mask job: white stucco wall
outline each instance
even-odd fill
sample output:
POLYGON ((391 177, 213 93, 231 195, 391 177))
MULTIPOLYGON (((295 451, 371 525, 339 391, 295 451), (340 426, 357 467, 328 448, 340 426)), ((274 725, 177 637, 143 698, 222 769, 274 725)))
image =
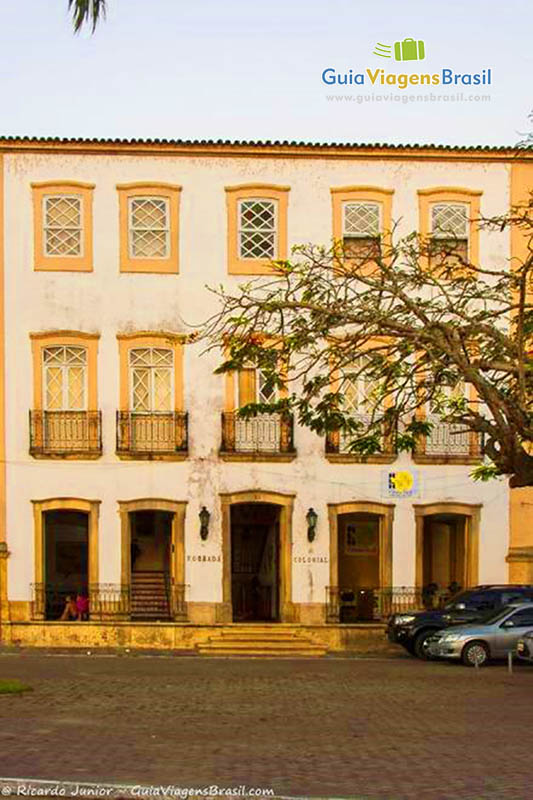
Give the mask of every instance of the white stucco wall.
MULTIPOLYGON (((391 499, 382 496, 381 465, 333 465, 324 460, 324 442, 306 429, 294 430, 298 457, 293 463, 223 463, 216 458, 220 443, 220 413, 223 408, 223 377, 213 375, 215 355, 200 356, 200 345, 185 348, 185 407, 189 412, 190 459, 181 463, 119 461, 115 454, 115 417, 119 393, 119 359, 116 333, 139 330, 189 331, 186 325, 201 322, 216 306, 205 285, 235 285, 240 279, 227 276, 225 186, 253 182, 290 185, 288 224, 289 245, 305 242, 327 243, 331 236, 331 186, 371 185, 394 189, 393 218, 400 223, 399 235, 418 228, 418 189, 436 186, 465 187, 482 190, 481 211, 486 216, 505 212, 509 204, 509 167, 497 162, 483 163, 306 158, 168 157, 45 155, 8 155, 5 160, 5 207, 7 431, 7 534, 9 546, 9 595, 12 600, 29 599, 34 566, 32 500, 68 496, 100 500, 100 582, 120 582, 120 527, 117 500, 155 497, 187 501, 185 554, 219 555, 222 542, 218 493, 251 489, 294 492, 293 558, 305 555, 329 556, 327 503, 369 500, 395 503, 393 567, 394 585, 414 585, 415 528, 412 504, 451 501, 482 504, 479 578, 482 583, 506 580, 505 558, 508 546, 508 494, 505 482, 475 484, 468 476, 468 466, 419 466, 421 491, 417 499, 391 499), (65 328, 101 333, 98 349, 99 407, 102 411, 104 452, 100 460, 83 462, 35 461, 29 454, 28 412, 33 402, 30 332, 65 328), (118 202, 116 184, 143 180, 176 183, 182 186, 180 214, 180 275, 118 274, 118 202), (94 271, 90 273, 33 272, 33 225, 31 181, 70 180, 94 182, 94 271), (305 515, 311 505, 319 514, 317 538, 311 546, 307 541, 305 515), (203 504, 211 511, 210 537, 204 544, 199 537, 198 511, 203 504)), ((190 600, 221 601, 222 562, 185 562, 190 600)), ((293 564, 293 601, 322 603, 329 578, 328 563, 293 564)), ((501 266, 509 255, 508 235, 480 232, 481 261, 501 266)), ((410 465, 409 457, 402 454, 394 466, 410 465)))

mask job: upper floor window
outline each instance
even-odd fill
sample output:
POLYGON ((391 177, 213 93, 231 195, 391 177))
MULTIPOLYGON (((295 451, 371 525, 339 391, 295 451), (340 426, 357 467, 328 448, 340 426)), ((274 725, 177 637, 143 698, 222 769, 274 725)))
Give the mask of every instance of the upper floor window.
POLYGON ((427 256, 430 267, 435 267, 439 272, 439 267, 456 267, 459 271, 465 263, 476 265, 479 261, 479 228, 481 191, 458 187, 436 187, 418 190, 419 206, 419 229, 421 237, 429 244, 427 256))
POLYGON ((138 413, 167 413, 173 411, 173 389, 174 355, 172 349, 153 347, 130 349, 130 376, 131 398, 131 410, 138 413))
POLYGON ((336 245, 342 245, 342 252, 350 261, 360 266, 375 261, 381 254, 385 244, 384 258, 390 241, 392 226, 392 204, 393 190, 370 186, 346 186, 331 188, 333 212, 333 238, 336 245))
POLYGON ((81 256, 83 252, 82 199, 79 195, 55 195, 43 197, 44 213, 44 250, 46 256, 81 256))
POLYGON ((93 267, 92 260, 92 194, 94 185, 71 182, 62 183, 32 183, 34 207, 34 261, 36 270, 73 271, 91 271, 93 267))
POLYGON ((44 390, 45 409, 49 411, 82 411, 87 409, 87 352, 85 348, 74 346, 54 346, 43 349, 44 390))
POLYGON ((431 251, 432 259, 439 261, 455 258, 456 262, 468 261, 469 222, 467 205, 463 203, 436 203, 431 206, 431 251))
POLYGON ((239 201, 239 229, 238 233, 239 245, 239 255, 241 259, 272 259, 276 257, 277 231, 277 201, 260 199, 239 201))
POLYGON ((168 258, 170 233, 169 216, 169 203, 168 198, 160 197, 130 197, 129 202, 129 250, 131 258, 168 258))
POLYGON ((380 256, 381 211, 381 204, 374 202, 351 201, 343 203, 343 246, 345 255, 349 258, 353 258, 363 261, 368 261, 380 256))
POLYGON ((226 187, 226 193, 228 220, 228 270, 230 274, 269 274, 275 269, 271 262, 285 259, 287 255, 287 216, 289 187, 260 184, 251 184, 232 187, 226 187))
POLYGON ((251 403, 274 403, 277 399, 277 389, 268 378, 264 369, 251 367, 240 370, 238 374, 239 390, 239 408, 251 403))
POLYGON ((179 200, 181 187, 169 184, 143 183, 118 185, 120 210, 120 272, 178 273, 179 200))

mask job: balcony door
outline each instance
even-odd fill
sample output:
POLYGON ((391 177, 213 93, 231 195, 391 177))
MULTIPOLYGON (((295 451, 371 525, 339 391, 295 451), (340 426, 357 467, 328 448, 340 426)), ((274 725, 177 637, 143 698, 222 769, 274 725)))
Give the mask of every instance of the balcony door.
POLYGON ((172 451, 176 445, 175 417, 173 413, 174 405, 174 354, 171 348, 147 347, 131 349, 129 355, 130 383, 131 391, 130 404, 131 414, 130 443, 132 451, 165 452, 172 451))
POLYGON ((42 435, 44 450, 51 452, 84 451, 88 449, 91 437, 87 407, 87 350, 83 347, 71 345, 60 345, 43 348, 44 415, 42 435))

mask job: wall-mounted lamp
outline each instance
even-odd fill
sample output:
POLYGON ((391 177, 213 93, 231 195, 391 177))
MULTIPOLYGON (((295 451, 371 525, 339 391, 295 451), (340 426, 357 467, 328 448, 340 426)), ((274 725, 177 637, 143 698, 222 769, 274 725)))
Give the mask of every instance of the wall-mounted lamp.
POLYGON ((316 529, 318 517, 317 513, 315 512, 313 508, 309 508, 306 517, 308 527, 307 532, 308 541, 313 542, 315 538, 316 534, 316 529))
POLYGON ((199 512, 200 526, 200 536, 202 540, 206 540, 208 536, 209 531, 209 527, 210 513, 204 505, 199 512))

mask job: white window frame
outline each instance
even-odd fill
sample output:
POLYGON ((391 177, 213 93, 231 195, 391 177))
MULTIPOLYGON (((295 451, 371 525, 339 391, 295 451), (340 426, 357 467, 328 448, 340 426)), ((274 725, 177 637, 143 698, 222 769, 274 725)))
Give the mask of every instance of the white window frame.
POLYGON ((466 241, 467 249, 467 258, 470 258, 470 204, 458 201, 436 201, 430 204, 430 217, 431 235, 432 239, 437 241, 441 240, 445 241, 449 241, 454 239, 459 242, 466 241), (434 209, 439 206, 460 207, 464 209, 465 213, 465 220, 466 232, 465 236, 457 236, 451 231, 447 232, 442 230, 434 230, 434 209))
POLYGON ((128 362, 130 393, 130 413, 138 415, 164 415, 173 413, 175 405, 175 354, 173 348, 155 346, 139 346, 130 348, 128 352, 128 362), (154 411, 155 385, 153 378, 153 371, 156 369, 169 369, 171 374, 170 388, 171 392, 170 403, 170 409, 166 411, 154 411), (150 397, 150 409, 146 411, 138 410, 134 409, 134 390, 133 371, 138 368, 150 370, 150 385, 149 389, 150 397), (163 367, 151 365, 131 365, 131 354, 137 350, 164 350, 171 353, 172 363, 169 367, 163 367))
POLYGON ((239 260, 248 261, 255 261, 265 259, 276 259, 279 252, 279 202, 276 198, 264 197, 243 197, 238 200, 237 205, 237 250, 239 260), (242 220, 241 208, 243 203, 249 203, 252 202, 260 202, 271 203, 274 208, 274 229, 251 229, 243 228, 241 220, 242 220), (274 251, 272 256, 264 256, 258 257, 242 255, 241 244, 241 233, 274 233, 274 251))
POLYGON ((73 345, 52 344, 42 349, 42 387, 43 409, 52 413, 57 412, 84 412, 88 410, 88 349, 79 345, 73 345), (84 374, 84 379, 83 383, 84 391, 84 407, 80 408, 68 408, 68 369, 79 365, 64 364, 58 365, 49 365, 45 363, 45 354, 47 350, 60 347, 65 351, 68 347, 75 347, 84 351, 85 355, 84 374), (47 372, 48 368, 61 369, 62 375, 62 401, 60 409, 48 409, 47 372))
POLYGON ((346 200, 342 202, 342 233, 343 239, 348 238, 359 239, 366 238, 379 239, 383 231, 383 204, 377 201, 371 200, 346 200), (378 208, 378 233, 370 232, 361 232, 355 233, 346 231, 346 207, 355 205, 364 206, 373 206, 378 208))
POLYGON ((70 193, 56 193, 52 194, 45 194, 42 198, 42 211, 43 241, 42 245, 44 256, 48 258, 63 258, 68 259, 84 257, 85 232, 84 229, 84 198, 82 194, 70 193), (51 226, 47 224, 48 217, 47 208, 47 201, 55 199, 76 200, 79 202, 79 208, 80 222, 79 227, 69 227, 51 226), (80 235, 80 249, 78 253, 60 254, 62 253, 49 253, 47 231, 65 231, 79 231, 80 235))
POLYGON ((133 260, 169 260, 171 250, 170 241, 171 234, 170 203, 170 199, 166 196, 151 194, 145 195, 135 195, 128 197, 128 248, 129 258, 133 260), (133 203, 141 201, 152 201, 155 200, 165 202, 166 216, 166 226, 164 229, 154 228, 145 228, 133 225, 133 203), (133 231, 140 232, 157 232, 164 231, 166 247, 164 255, 153 255, 149 256, 135 255, 133 251, 133 231))

